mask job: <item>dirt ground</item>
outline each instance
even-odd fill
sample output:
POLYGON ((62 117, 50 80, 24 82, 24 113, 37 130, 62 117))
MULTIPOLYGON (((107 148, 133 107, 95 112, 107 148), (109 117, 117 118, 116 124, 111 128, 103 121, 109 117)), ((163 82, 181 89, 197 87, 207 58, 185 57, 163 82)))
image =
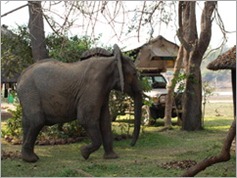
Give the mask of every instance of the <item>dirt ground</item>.
POLYGON ((1 103, 1 119, 2 121, 6 120, 6 119, 11 117, 12 116, 10 112, 8 111, 9 109, 14 110, 15 108, 15 106, 11 103, 5 102, 7 101, 2 100, 1 103))

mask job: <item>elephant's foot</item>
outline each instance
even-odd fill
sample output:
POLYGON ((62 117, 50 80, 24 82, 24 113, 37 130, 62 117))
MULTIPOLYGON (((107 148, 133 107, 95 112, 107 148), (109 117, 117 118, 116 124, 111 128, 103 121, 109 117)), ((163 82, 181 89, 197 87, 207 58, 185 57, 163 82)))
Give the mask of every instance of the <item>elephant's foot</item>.
POLYGON ((90 153, 87 148, 86 146, 83 146, 80 148, 81 154, 84 158, 86 161, 89 157, 90 153))
POLYGON ((38 161, 39 157, 34 153, 30 151, 22 150, 22 154, 21 152, 22 156, 22 159, 25 161, 30 162, 34 162, 38 161))
POLYGON ((110 153, 105 153, 104 155, 104 159, 115 159, 119 157, 116 153, 112 152, 110 153))

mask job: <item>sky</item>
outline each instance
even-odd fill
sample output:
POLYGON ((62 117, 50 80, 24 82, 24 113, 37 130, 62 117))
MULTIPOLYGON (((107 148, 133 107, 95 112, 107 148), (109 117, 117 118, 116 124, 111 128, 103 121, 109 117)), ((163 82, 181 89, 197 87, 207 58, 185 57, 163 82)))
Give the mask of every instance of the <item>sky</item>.
MULTIPOLYGON (((236 44, 236 1, 218 1, 218 9, 224 23, 226 31, 234 32, 227 34, 227 46, 231 47, 236 44)), ((121 41, 119 41, 115 38, 110 39, 113 33, 109 26, 103 24, 97 28, 96 32, 102 35, 101 39, 102 43, 112 46, 114 43, 118 43, 120 47, 124 47, 126 49, 133 49, 142 45, 147 42, 147 35, 141 35, 139 42, 137 38, 131 38, 127 39, 124 35, 121 39, 121 41)), ((15 28, 19 25, 27 25, 29 18, 28 11, 28 7, 26 7, 1 18, 1 25, 3 24, 8 25, 10 29, 15 28)), ((164 27, 162 26, 161 30, 155 32, 155 35, 161 35, 167 39, 178 44, 180 43, 176 37, 175 39, 176 29, 169 27, 171 26, 164 27)), ((27 3, 27 1, 1 1, 1 15, 27 3)), ((221 42, 223 37, 215 21, 214 20, 212 28, 212 38, 210 44, 213 48, 218 47, 221 42)), ((197 5, 196 9, 197 9, 197 27, 199 30, 200 23, 199 18, 201 15, 201 6, 197 5)), ((69 34, 74 35, 78 34, 79 27, 74 27, 69 30, 69 34)), ((45 22, 45 30, 46 34, 52 32, 45 22)), ((59 7, 57 12, 61 13, 63 11, 63 7, 59 7)), ((128 2, 128 6, 130 2, 134 7, 134 2, 130 1, 128 2)))

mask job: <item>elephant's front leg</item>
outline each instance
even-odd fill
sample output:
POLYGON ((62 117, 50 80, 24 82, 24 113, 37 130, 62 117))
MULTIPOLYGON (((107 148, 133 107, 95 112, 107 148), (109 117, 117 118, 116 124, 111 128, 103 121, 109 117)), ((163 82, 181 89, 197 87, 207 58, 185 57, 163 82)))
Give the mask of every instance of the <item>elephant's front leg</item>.
POLYGON ((81 148, 81 153, 84 158, 84 159, 88 159, 91 153, 99 149, 102 143, 102 139, 100 130, 99 125, 99 121, 92 121, 88 123, 89 124, 84 125, 84 127, 86 131, 92 142, 91 144, 84 146, 81 148))
POLYGON ((104 156, 105 159, 113 159, 118 158, 118 156, 113 150, 113 137, 111 125, 111 118, 109 110, 108 102, 106 102, 103 107, 101 111, 101 115, 100 128, 101 129, 103 145, 105 153, 104 156))

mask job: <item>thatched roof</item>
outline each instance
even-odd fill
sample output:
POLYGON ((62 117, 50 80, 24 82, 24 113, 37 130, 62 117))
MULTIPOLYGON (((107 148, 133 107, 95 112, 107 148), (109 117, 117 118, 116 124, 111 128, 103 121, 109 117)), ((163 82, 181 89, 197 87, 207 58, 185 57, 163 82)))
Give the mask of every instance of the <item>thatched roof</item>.
POLYGON ((160 34, 158 37, 152 40, 143 46, 149 49, 153 54, 154 56, 167 57, 175 57, 177 56, 177 52, 179 48, 180 47, 176 44, 170 41, 169 41, 162 36, 160 34))
POLYGON ((236 45, 230 49, 226 52, 221 55, 218 56, 217 59, 216 59, 207 65, 207 68, 211 70, 228 69, 236 69, 236 45))
POLYGON ((136 67, 141 70, 156 70, 161 72, 165 72, 167 67, 173 67, 178 51, 179 47, 176 44, 169 41, 162 36, 158 36, 158 37, 154 39, 140 47, 140 50, 137 58, 135 62, 136 67))

